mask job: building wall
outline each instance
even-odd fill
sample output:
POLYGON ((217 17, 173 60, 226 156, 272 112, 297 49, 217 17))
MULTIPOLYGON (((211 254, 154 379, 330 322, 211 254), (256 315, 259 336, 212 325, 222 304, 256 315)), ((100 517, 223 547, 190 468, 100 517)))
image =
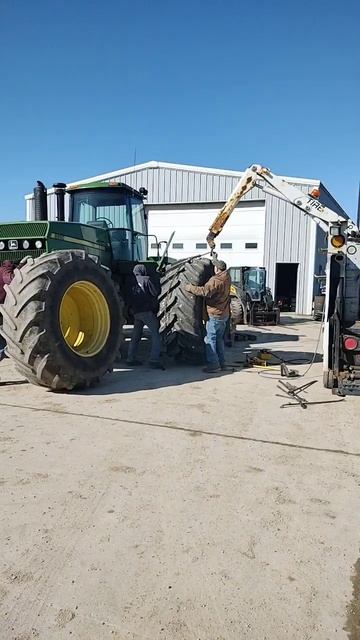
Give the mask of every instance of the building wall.
POLYGON ((314 261, 316 230, 317 224, 290 204, 283 201, 276 197, 267 194, 266 202, 265 251, 264 263, 267 270, 268 283, 274 294, 276 290, 276 284, 275 280, 277 263, 294 263, 299 265, 298 270, 296 308, 298 314, 311 315, 312 308, 314 271, 314 261))

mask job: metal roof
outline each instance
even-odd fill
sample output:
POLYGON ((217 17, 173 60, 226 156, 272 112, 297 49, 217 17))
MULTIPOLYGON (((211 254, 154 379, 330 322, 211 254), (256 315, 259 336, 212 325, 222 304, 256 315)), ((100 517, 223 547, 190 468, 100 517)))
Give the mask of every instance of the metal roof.
MULTIPOLYGON (((243 172, 196 166, 154 161, 143 163, 69 183, 67 187, 73 187, 91 182, 105 181, 119 178, 128 185, 138 190, 142 186, 147 187, 149 194, 148 199, 149 203, 190 202, 225 201, 241 176, 243 172)), ((300 186, 311 186, 320 184, 320 180, 288 177, 284 177, 285 180, 300 186)), ((255 188, 252 192, 246 195, 245 199, 263 199, 264 197, 260 190, 255 188)), ((31 199, 33 194, 28 194, 24 198, 31 199)), ((48 194, 54 193, 54 189, 50 188, 48 194)))
MULTIPOLYGON (((188 165, 164 162, 156 161, 149 161, 145 163, 135 165, 115 171, 100 175, 73 183, 74 184, 81 184, 85 182, 99 180, 106 180, 124 174, 129 174, 148 169, 165 169, 188 172, 211 174, 219 176, 227 176, 239 178, 243 175, 242 171, 229 170, 205 167, 193 165, 188 165)), ((320 181, 316 179, 311 179, 280 176, 285 180, 292 183, 301 183, 315 185, 319 184, 320 181)))
MULTIPOLYGON (((72 188, 93 182, 108 181, 119 179, 130 187, 138 191, 142 186, 148 190, 147 203, 151 205, 202 203, 212 202, 219 203, 225 202, 236 185, 243 172, 196 166, 154 161, 148 162, 68 183, 67 187, 72 188)), ((312 179, 283 176, 282 178, 307 193, 313 186, 320 186, 321 196, 320 201, 346 216, 340 206, 318 179, 312 179)), ((243 200, 247 201, 267 199, 263 191, 256 187, 244 196, 243 200)), ((49 208, 53 207, 54 188, 47 189, 49 208)), ((33 200, 33 194, 29 194, 24 197, 28 201, 33 200)), ((26 203, 32 207, 31 202, 26 203)))

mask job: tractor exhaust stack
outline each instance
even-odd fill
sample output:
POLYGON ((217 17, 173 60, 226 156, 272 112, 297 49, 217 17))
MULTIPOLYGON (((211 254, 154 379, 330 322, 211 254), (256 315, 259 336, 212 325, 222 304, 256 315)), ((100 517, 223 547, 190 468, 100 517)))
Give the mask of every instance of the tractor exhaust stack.
POLYGON ((34 194, 35 210, 35 221, 45 221, 48 219, 47 198, 47 191, 45 185, 41 181, 37 181, 37 186, 33 189, 34 194))
POLYGON ((66 183, 57 183, 53 185, 55 190, 57 206, 57 221, 65 221, 65 195, 66 183))

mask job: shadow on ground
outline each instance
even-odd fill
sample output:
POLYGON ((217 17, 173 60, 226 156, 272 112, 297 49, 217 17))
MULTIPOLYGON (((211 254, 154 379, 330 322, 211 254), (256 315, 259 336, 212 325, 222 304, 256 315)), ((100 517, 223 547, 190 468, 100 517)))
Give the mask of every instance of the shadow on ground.
MULTIPOLYGON (((273 349, 271 344, 298 342, 301 336, 301 326, 303 319, 298 320, 290 318, 293 327, 284 326, 285 333, 278 333, 275 327, 263 327, 259 329, 255 327, 243 327, 238 330, 237 334, 239 338, 232 347, 226 349, 226 360, 231 370, 217 372, 213 374, 204 373, 201 366, 177 363, 168 358, 164 359, 165 370, 155 370, 148 367, 146 363, 149 354, 150 346, 147 331, 144 332, 144 338, 140 346, 139 357, 143 362, 143 366, 135 367, 127 367, 125 359, 117 363, 112 373, 104 377, 100 384, 88 390, 73 392, 79 395, 111 395, 117 393, 132 393, 142 390, 157 389, 183 385, 195 382, 202 382, 210 378, 218 378, 246 368, 246 355, 255 355, 261 349, 268 349, 278 358, 273 358, 273 364, 279 363, 282 358, 287 364, 299 365, 322 361, 322 357, 311 352, 302 353, 298 350, 273 349), (292 333, 286 333, 289 328, 292 333)), ((131 334, 131 329, 127 327, 126 334, 127 339, 131 334)))

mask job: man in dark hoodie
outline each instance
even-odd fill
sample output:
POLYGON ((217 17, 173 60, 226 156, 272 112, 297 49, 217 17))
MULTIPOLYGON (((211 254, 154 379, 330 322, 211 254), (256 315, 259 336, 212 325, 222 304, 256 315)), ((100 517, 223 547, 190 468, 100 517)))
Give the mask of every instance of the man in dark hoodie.
POLYGON ((185 285, 185 289, 190 293, 195 295, 204 297, 205 301, 208 318, 206 325, 206 332, 205 341, 207 366, 204 371, 210 373, 220 370, 226 369, 225 358, 225 353, 224 336, 230 311, 230 290, 231 280, 227 271, 227 267, 225 262, 221 260, 213 260, 215 271, 215 275, 210 278, 203 286, 196 286, 191 284, 185 285))
MULTIPOLYGON (((4 285, 10 284, 14 276, 14 266, 12 262, 5 260, 0 268, 0 304, 3 304, 6 296, 4 285)), ((6 343, 3 337, 0 334, 0 362, 5 356, 6 358, 5 351, 6 343)), ((2 323, 2 316, 1 318, 1 325, 2 323)))
POLYGON ((128 352, 128 359, 127 361, 129 365, 138 365, 143 364, 135 358, 141 340, 144 325, 148 327, 151 335, 151 350, 149 363, 152 368, 163 368, 160 362, 161 342, 159 332, 159 322, 157 317, 158 307, 158 297, 160 293, 160 283, 148 275, 146 269, 145 265, 140 264, 134 266, 133 273, 133 278, 129 281, 127 289, 127 300, 134 315, 134 327, 128 352))

